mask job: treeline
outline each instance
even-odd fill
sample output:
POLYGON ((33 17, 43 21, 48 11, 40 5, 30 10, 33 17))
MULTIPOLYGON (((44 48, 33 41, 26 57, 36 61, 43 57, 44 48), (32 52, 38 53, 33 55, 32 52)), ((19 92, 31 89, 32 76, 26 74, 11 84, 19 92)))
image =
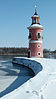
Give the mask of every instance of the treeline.
POLYGON ((0 55, 23 55, 21 54, 26 55, 27 55, 28 51, 28 48, 14 48, 16 47, 12 48, 8 48, 4 47, 6 48, 0 48, 0 55))
POLYGON ((52 51, 49 49, 45 49, 44 48, 43 53, 44 58, 55 58, 56 60, 56 50, 52 51))
POLYGON ((52 51, 49 49, 45 49, 44 48, 43 53, 49 53, 54 54, 55 53, 56 55, 56 50, 52 51))

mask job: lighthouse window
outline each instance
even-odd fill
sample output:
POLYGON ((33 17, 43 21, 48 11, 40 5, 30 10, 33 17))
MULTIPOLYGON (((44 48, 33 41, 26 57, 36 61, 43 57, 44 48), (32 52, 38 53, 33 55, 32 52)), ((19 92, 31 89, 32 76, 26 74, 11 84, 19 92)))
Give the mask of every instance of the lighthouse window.
POLYGON ((31 33, 29 33, 29 37, 27 38, 31 39, 31 33))
POLYGON ((34 18, 34 22, 35 24, 35 20, 34 18))
POLYGON ((40 44, 38 44, 37 47, 40 48, 40 44))
POLYGON ((42 55, 40 54, 42 53, 38 52, 38 56, 42 55))
POLYGON ((39 32, 38 34, 38 38, 39 40, 41 36, 39 32))

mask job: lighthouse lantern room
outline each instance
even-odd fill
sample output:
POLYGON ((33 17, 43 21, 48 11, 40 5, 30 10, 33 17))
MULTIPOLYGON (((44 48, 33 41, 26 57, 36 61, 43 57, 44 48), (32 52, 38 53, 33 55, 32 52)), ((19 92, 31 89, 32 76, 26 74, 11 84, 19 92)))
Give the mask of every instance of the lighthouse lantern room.
POLYGON ((29 44, 28 57, 43 57, 43 53, 42 44, 42 33, 43 27, 44 26, 40 25, 39 19, 40 21, 40 18, 37 13, 37 8, 35 8, 35 14, 31 17, 32 19, 32 24, 28 27, 29 31, 29 38, 28 36, 29 40, 29 44))

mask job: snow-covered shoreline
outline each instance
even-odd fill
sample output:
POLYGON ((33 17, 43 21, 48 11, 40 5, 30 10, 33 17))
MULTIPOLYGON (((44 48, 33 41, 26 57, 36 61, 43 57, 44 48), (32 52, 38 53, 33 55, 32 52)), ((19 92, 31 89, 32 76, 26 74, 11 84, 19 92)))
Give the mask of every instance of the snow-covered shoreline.
POLYGON ((18 58, 15 57, 13 61, 13 63, 14 63, 25 66, 33 70, 33 71, 35 75, 42 70, 42 67, 40 63, 35 61, 36 60, 33 60, 29 58, 21 57, 16 57, 18 58))
POLYGON ((26 66, 30 66, 31 69, 34 70, 35 76, 29 80, 21 86, 10 93, 1 98, 2 99, 19 99, 17 98, 22 99, 27 99, 25 98, 30 99, 56 99, 56 92, 55 94, 56 88, 56 60, 55 59, 51 59, 39 58, 29 58, 31 59, 25 58, 17 58, 15 59, 19 61, 15 61, 18 62, 20 65, 20 63, 26 66), (54 90, 50 90, 50 88, 52 89, 54 90), (53 86, 52 84, 53 82, 53 86))

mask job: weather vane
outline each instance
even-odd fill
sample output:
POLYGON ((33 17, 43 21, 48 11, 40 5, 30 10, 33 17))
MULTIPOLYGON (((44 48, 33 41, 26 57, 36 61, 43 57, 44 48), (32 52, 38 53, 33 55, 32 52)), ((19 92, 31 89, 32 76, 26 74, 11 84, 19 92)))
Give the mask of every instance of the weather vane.
POLYGON ((37 13, 37 5, 35 5, 35 13, 37 13))
POLYGON ((37 5, 35 5, 35 9, 37 9, 37 5))

